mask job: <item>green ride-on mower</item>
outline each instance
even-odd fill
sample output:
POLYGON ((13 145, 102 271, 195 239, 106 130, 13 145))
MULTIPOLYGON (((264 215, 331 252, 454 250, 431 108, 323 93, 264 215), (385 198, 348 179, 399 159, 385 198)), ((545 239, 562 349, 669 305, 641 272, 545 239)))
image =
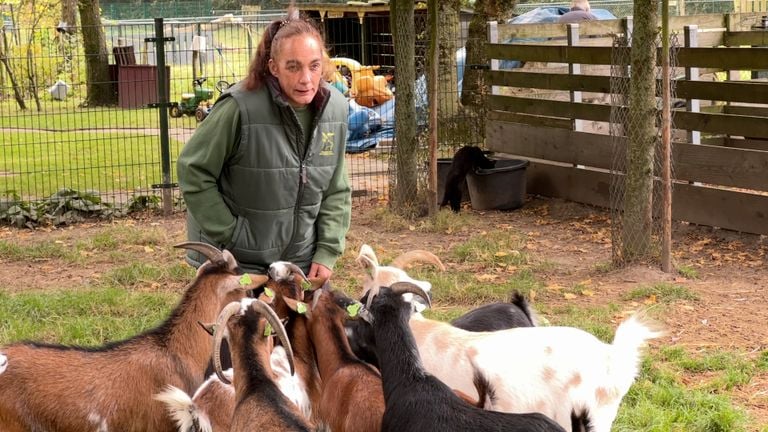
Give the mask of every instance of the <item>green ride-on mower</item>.
MULTIPOLYGON (((179 118, 185 115, 193 115, 198 122, 202 121, 208 114, 212 105, 211 101, 214 91, 209 88, 204 88, 203 84, 208 78, 204 77, 193 79, 194 93, 183 93, 181 101, 172 105, 169 110, 169 115, 175 118, 179 118)), ((216 83, 216 89, 221 92, 230 86, 226 81, 222 80, 216 83)))

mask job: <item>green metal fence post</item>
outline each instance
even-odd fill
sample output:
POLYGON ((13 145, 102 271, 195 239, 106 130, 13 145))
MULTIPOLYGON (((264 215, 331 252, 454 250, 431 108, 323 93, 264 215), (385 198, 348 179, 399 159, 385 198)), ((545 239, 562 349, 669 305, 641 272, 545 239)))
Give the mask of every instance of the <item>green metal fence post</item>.
POLYGON ((172 188, 179 186, 171 182, 170 150, 168 108, 170 104, 168 98, 168 91, 169 85, 165 62, 165 52, 164 43, 176 39, 172 37, 168 38, 164 37, 163 18, 154 18, 155 32, 155 38, 146 38, 145 42, 156 42, 156 48, 157 82, 158 102, 156 105, 159 109, 159 118, 161 154, 162 183, 151 186, 162 189, 162 204, 164 216, 169 216, 172 212, 173 205, 172 198, 172 188))

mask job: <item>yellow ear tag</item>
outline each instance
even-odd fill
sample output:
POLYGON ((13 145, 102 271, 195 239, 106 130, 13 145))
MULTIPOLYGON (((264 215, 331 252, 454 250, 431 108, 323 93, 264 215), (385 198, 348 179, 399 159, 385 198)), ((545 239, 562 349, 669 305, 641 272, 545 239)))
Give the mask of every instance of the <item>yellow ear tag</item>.
POLYGON ((301 288, 305 291, 307 291, 311 289, 311 283, 307 280, 303 280, 301 283, 301 288))
POLYGON ((359 303, 354 303, 349 305, 348 305, 346 309, 348 313, 349 317, 356 317, 358 314, 362 305, 359 303))
POLYGON ((265 327, 264 334, 265 337, 268 337, 272 335, 273 331, 272 325, 268 322, 267 322, 265 327))
POLYGON ((242 286, 246 286, 252 284, 252 280, 249 274, 243 274, 239 280, 239 284, 242 286))
POLYGON ((275 295, 274 291, 269 288, 265 288, 264 290, 264 294, 268 297, 272 299, 274 299, 275 295))
POLYGON ((297 305, 297 313, 301 314, 305 314, 307 311, 307 306, 306 304, 302 302, 298 302, 297 305))

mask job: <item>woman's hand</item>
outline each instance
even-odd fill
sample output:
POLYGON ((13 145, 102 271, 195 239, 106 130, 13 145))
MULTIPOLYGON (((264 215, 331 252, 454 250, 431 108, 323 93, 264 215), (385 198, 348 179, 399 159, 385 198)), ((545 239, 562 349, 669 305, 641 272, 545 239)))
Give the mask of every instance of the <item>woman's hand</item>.
POLYGON ((329 279, 333 273, 333 271, 323 265, 318 263, 312 262, 309 273, 307 276, 309 278, 316 278, 329 279))

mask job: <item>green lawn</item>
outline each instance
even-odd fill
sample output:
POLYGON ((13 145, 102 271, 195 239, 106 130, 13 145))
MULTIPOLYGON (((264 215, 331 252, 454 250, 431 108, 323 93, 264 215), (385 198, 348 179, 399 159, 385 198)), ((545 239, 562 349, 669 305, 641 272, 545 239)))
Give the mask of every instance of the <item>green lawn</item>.
MULTIPOLYGON (((152 184, 161 182, 161 157, 158 137, 153 133, 129 133, 84 131, 68 132, 9 132, 5 131, 0 149, 0 191, 15 191, 23 197, 45 197, 65 187, 80 191, 95 190, 103 193, 149 189, 152 184)), ((174 161, 182 145, 178 140, 170 140, 170 154, 174 161)), ((175 163, 171 163, 172 178, 175 178, 175 163)))

